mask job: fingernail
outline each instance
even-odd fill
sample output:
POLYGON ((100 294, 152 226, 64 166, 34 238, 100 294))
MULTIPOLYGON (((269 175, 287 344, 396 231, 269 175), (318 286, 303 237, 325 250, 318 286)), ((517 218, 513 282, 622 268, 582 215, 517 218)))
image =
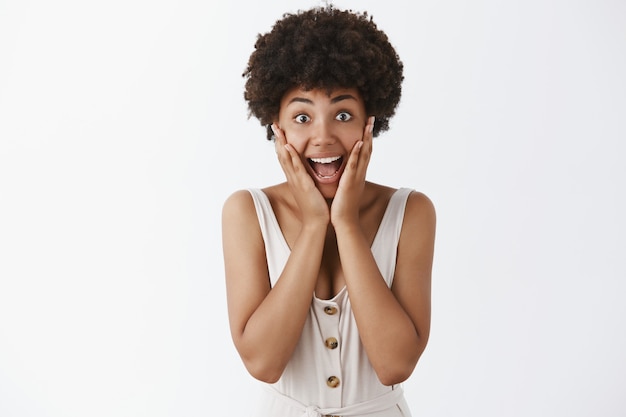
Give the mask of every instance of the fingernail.
POLYGON ((271 127, 271 129, 275 136, 276 134, 276 128, 274 124, 273 124, 269 127, 271 127))
POLYGON ((373 131, 375 121, 375 117, 373 116, 370 118, 369 133, 372 133, 373 131))

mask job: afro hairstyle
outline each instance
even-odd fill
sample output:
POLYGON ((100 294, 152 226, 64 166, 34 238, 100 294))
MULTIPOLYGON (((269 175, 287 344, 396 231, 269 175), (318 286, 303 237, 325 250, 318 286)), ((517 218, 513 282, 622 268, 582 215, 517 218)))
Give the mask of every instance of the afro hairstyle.
POLYGON ((364 101, 367 114, 376 117, 373 133, 374 137, 389 128, 389 122, 400 100, 403 77, 403 64, 384 32, 379 30, 367 12, 354 12, 350 10, 339 10, 330 5, 292 13, 286 13, 274 25, 268 33, 258 35, 253 51, 242 76, 246 79, 244 97, 248 105, 249 117, 254 116, 267 128, 267 139, 272 139, 271 125, 278 116, 282 97, 291 88, 300 87, 306 90, 318 89, 355 88, 359 91, 364 101))

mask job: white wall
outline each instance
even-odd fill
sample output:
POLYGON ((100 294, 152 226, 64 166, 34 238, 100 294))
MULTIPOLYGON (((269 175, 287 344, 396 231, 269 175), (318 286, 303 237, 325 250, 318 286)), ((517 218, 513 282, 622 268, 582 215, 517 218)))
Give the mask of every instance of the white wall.
MULTIPOLYGON (((0 0, 0 417, 205 416, 228 409, 230 415, 245 416, 252 410, 257 386, 241 365, 228 334, 220 241, 220 214, 222 201, 234 190, 283 181, 275 155, 256 120, 247 120, 241 75, 257 33, 266 31, 282 13, 317 4, 311 1, 233 2, 115 0, 106 2, 0 0)), ((626 415, 626 326, 625 199, 626 81, 626 3, 618 0, 432 1, 335 1, 338 7, 369 11, 397 48, 407 68, 404 96, 391 130, 376 140, 369 179, 395 186, 409 186, 426 192, 437 205, 439 220, 434 274, 432 334, 430 344, 405 388, 415 416, 601 416, 626 415)))

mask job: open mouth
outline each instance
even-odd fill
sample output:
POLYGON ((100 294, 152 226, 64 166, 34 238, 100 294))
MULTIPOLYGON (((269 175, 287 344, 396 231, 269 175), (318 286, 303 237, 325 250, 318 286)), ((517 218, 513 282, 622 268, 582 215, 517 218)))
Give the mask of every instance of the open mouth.
POLYGON ((333 156, 335 157, 315 158, 309 158, 308 161, 313 170, 317 176, 321 179, 330 179, 334 177, 340 170, 342 166, 343 160, 343 156, 333 156))

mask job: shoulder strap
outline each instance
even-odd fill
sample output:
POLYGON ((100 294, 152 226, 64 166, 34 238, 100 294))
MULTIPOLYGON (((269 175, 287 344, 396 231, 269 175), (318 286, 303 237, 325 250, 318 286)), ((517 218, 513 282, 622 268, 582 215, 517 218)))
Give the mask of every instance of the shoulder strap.
POLYGON ((248 190, 252 196, 265 246, 267 264, 270 277, 271 285, 274 286, 279 277, 290 254, 290 250, 285 240, 267 195, 260 189, 252 188, 248 190))
POLYGON ((404 218, 406 203, 409 195, 413 190, 409 188, 400 188, 394 192, 390 199, 371 249, 380 271, 389 287, 392 285, 395 271, 398 244, 404 218))

